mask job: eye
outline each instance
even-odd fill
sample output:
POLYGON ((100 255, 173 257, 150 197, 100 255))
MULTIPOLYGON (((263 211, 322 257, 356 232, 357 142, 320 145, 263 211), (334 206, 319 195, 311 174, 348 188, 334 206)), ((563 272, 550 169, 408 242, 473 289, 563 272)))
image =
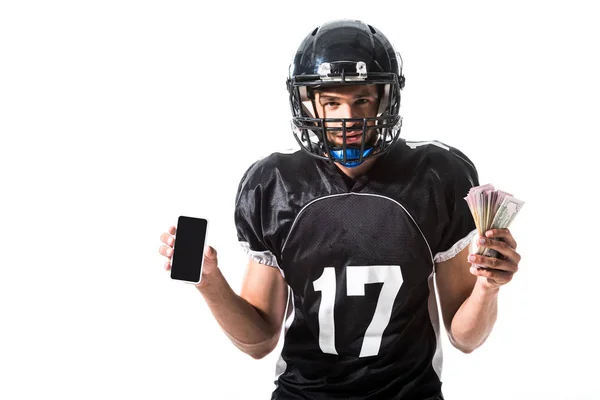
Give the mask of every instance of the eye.
POLYGON ((325 107, 333 108, 338 106, 340 104, 336 102, 331 101, 333 102, 327 102, 325 103, 325 107))
POLYGON ((362 105, 367 104, 371 101, 370 100, 366 98, 362 98, 355 101, 357 102, 354 102, 358 105, 362 105))

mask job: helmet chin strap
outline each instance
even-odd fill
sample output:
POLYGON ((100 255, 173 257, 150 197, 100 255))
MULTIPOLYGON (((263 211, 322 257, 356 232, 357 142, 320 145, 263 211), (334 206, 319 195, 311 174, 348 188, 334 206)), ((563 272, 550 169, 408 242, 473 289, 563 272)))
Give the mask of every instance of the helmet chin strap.
POLYGON ((365 149, 362 154, 363 160, 359 162, 360 156, 360 149, 352 148, 346 148, 346 163, 343 162, 344 158, 344 149, 334 149, 330 150, 330 154, 335 161, 341 164, 346 167, 353 168, 358 166, 362 164, 365 160, 366 156, 373 152, 374 148, 372 146, 371 148, 365 149))

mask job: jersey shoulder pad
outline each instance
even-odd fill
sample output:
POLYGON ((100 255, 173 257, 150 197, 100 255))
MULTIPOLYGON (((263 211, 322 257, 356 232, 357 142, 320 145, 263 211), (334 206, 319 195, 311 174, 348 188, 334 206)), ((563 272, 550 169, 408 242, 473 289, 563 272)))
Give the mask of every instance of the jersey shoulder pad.
POLYGON ((412 151, 416 155, 422 152, 421 156, 430 159, 431 166, 445 175, 448 173, 460 173, 465 174, 470 178, 477 182, 477 171, 473 162, 461 151, 454 147, 437 140, 429 141, 406 141, 405 143, 412 151))

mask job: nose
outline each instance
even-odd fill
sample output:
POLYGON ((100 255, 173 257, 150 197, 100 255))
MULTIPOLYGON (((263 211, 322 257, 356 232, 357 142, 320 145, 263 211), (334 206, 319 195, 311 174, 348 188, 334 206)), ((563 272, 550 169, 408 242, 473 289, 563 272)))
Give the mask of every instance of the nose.
POLYGON ((340 118, 357 118, 359 117, 356 111, 352 106, 351 104, 345 103, 341 105, 340 110, 340 118))
MULTIPOLYGON (((331 116, 334 118, 349 119, 361 119, 365 117, 364 112, 357 107, 354 107, 350 104, 345 103, 340 105, 335 116, 331 116)), ((352 127, 363 125, 361 121, 346 122, 346 128, 349 129, 352 127)), ((335 124, 341 127, 342 122, 335 124)))

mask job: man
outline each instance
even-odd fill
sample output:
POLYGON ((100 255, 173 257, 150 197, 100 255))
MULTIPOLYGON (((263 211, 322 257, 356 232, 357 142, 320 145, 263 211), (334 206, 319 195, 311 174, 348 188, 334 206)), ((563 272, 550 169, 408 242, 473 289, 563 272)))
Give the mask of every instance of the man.
MULTIPOLYGON (((220 325, 236 346, 254 358, 262 358, 276 347, 285 317, 285 337, 273 399, 442 399, 440 375, 441 367, 438 312, 433 281, 435 275, 443 320, 452 345, 468 354, 486 341, 496 319, 498 289, 511 280, 520 259, 514 239, 508 229, 490 231, 477 242, 499 252, 499 258, 469 255, 469 245, 475 235, 475 225, 464 197, 478 182, 476 170, 467 157, 458 150, 440 143, 413 143, 399 140, 401 120, 399 115, 400 92, 404 84, 401 60, 388 40, 378 30, 359 21, 343 20, 326 23, 311 32, 300 46, 290 70, 288 88, 293 116, 293 132, 302 150, 292 154, 275 153, 251 165, 241 180, 236 201, 235 220, 240 242, 250 257, 240 296, 233 292, 218 268, 216 250, 206 249, 204 274, 198 287, 220 325)), ((160 253, 171 259, 175 227, 162 235, 160 253)))

